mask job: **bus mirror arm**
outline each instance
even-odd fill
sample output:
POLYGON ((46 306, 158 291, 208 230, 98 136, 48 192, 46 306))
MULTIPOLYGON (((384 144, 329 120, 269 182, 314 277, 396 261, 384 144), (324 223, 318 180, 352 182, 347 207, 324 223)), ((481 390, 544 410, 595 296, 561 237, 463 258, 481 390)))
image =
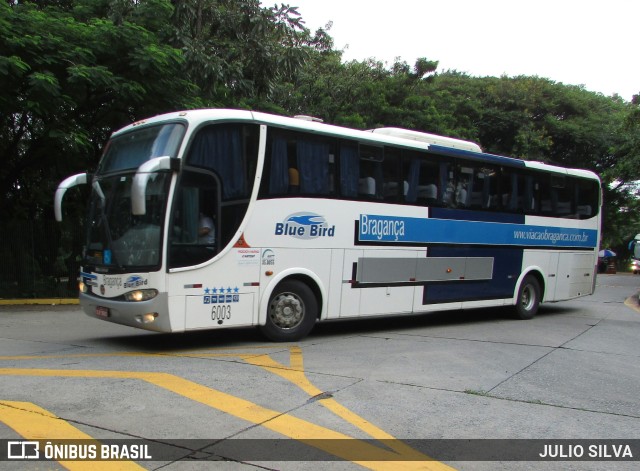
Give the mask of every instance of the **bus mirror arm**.
POLYGON ((138 169, 134 178, 131 191, 131 195, 132 215, 139 216, 146 214, 146 201, 145 197, 147 184, 151 176, 155 172, 165 170, 178 171, 180 166, 179 159, 168 156, 160 156, 152 159, 142 164, 138 169))
POLYGON ((56 190, 54 200, 54 210, 55 218, 57 222, 62 222, 62 202, 65 192, 70 188, 83 184, 87 184, 88 174, 86 173, 82 173, 71 176, 67 178, 61 182, 56 190))

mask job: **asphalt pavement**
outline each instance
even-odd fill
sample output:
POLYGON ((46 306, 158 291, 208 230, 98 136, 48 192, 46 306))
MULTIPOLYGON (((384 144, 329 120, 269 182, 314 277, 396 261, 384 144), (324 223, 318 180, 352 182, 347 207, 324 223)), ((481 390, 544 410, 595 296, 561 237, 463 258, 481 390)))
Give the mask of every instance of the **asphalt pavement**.
POLYGON ((156 334, 87 318, 77 306, 0 306, 0 448, 20 440, 93 439, 106 443, 151 443, 152 460, 130 458, 123 461, 75 461, 63 458, 43 461, 10 460, 0 451, 0 469, 158 469, 176 470, 207 469, 459 469, 463 470, 528 469, 637 470, 640 455, 640 311, 638 305, 639 275, 599 275, 595 295, 543 306, 532 321, 513 320, 506 309, 488 309, 319 324, 308 338, 290 345, 266 342, 254 328, 177 334, 156 334), (548 450, 565 456, 544 459, 548 450))

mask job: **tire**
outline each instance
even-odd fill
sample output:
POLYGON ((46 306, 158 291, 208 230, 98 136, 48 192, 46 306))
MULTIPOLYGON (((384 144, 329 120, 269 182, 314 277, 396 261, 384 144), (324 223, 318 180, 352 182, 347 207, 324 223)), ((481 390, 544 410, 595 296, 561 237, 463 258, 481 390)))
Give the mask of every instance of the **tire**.
POLYGON ((276 287, 270 298, 267 308, 266 324, 260 327, 262 334, 272 341, 284 342, 297 341, 307 336, 314 326, 317 318, 318 310, 318 302, 311 288, 306 284, 297 280, 285 280, 276 287))
POLYGON ((516 318, 526 320, 533 318, 537 312, 541 299, 541 289, 538 281, 533 275, 526 275, 520 286, 514 311, 516 318))

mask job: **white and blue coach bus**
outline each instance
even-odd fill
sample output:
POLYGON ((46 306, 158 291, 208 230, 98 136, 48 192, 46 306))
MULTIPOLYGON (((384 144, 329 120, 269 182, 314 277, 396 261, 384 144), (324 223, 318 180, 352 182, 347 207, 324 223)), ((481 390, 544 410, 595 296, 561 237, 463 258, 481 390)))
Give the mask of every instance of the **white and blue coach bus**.
POLYGON ((327 125, 305 117, 289 118, 248 111, 214 109, 177 112, 137 122, 112 134, 95 173, 74 175, 61 183, 55 197, 56 218, 61 219, 64 191, 83 182, 91 186, 84 252, 80 276, 80 303, 88 316, 163 333, 257 325, 273 341, 292 341, 306 336, 317 321, 373 317, 467 308, 512 305, 518 318, 533 318, 540 303, 571 299, 594 292, 600 227, 601 190, 599 178, 593 173, 483 153, 475 143, 394 128, 361 131, 327 125))

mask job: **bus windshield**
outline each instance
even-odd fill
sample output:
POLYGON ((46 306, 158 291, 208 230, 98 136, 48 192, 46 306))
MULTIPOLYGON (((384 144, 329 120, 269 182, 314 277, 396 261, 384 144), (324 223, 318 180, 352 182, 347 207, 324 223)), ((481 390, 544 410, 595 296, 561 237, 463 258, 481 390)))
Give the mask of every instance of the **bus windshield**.
POLYGON ((166 124, 137 129, 115 137, 107 144, 98 169, 97 174, 103 174, 126 170, 132 170, 136 169, 145 162, 155 157, 166 156, 175 157, 184 134, 185 129, 183 125, 176 123, 166 124))
POLYGON ((136 171, 141 164, 155 157, 168 155, 175 156, 184 133, 184 125, 173 123, 138 129, 116 137, 108 143, 97 172, 93 180, 84 253, 85 264, 89 266, 100 267, 105 271, 120 271, 124 270, 156 267, 160 265, 162 241, 161 231, 165 216, 171 173, 166 171, 152 174, 147 186, 145 197, 147 209, 146 214, 139 216, 132 215, 131 206, 131 188, 136 171))
POLYGON ((133 216, 131 212, 131 188, 134 174, 116 175, 95 179, 92 188, 85 251, 85 264, 92 266, 99 266, 117 271, 126 269, 159 266, 161 259, 161 229, 163 224, 171 173, 165 172, 153 175, 147 187, 146 200, 147 210, 144 216, 133 216))

